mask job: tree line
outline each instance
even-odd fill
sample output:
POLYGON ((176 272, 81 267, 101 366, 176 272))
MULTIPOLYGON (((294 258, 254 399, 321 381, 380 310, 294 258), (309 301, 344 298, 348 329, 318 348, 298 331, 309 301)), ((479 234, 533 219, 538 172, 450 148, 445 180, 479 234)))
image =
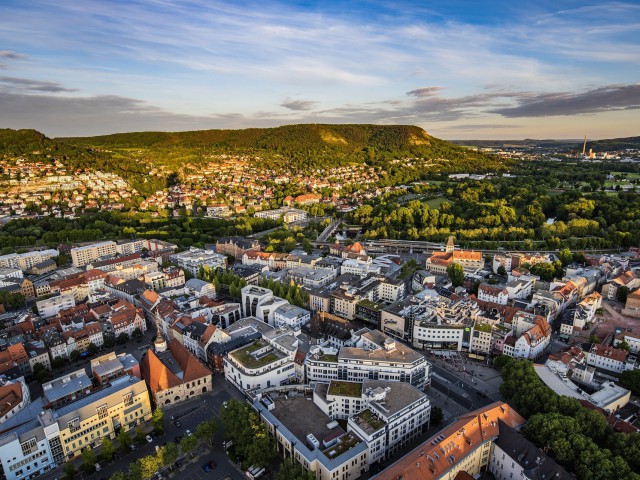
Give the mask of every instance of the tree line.
POLYGON ((640 433, 615 433, 604 416, 598 411, 584 407, 577 399, 559 395, 544 384, 537 375, 531 362, 502 356, 496 359, 495 363, 501 370, 503 381, 499 391, 515 409, 529 421, 524 429, 525 436, 542 449, 564 467, 575 474, 579 480, 612 480, 622 478, 633 480, 640 480, 640 433))

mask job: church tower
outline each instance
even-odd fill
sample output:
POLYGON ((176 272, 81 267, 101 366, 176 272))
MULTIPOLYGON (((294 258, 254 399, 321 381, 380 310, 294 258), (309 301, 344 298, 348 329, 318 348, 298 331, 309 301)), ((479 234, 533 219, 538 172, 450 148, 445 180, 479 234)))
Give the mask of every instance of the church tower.
POLYGON ((454 254, 453 253, 455 249, 454 241, 454 237, 452 236, 451 235, 448 239, 446 246, 446 253, 450 254, 454 254))

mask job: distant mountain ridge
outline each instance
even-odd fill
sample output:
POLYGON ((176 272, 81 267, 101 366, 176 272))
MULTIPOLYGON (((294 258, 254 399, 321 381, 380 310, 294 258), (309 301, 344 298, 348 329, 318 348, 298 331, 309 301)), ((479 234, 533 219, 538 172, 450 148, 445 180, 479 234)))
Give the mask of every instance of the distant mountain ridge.
MULTIPOLYGON (((451 140, 451 143, 463 146, 469 146, 495 148, 508 147, 532 147, 557 148, 565 150, 581 151, 583 147, 583 140, 579 139, 563 139, 559 140, 551 139, 524 139, 522 140, 451 140)), ((619 150, 627 148, 640 148, 640 136, 630 137, 596 140, 589 140, 587 137, 587 147, 598 151, 615 150, 619 150)))
POLYGON ((58 138, 62 142, 81 145, 124 147, 198 147, 207 146, 225 148, 297 151, 306 149, 315 150, 328 149, 345 152, 355 152, 367 147, 381 148, 385 150, 394 150, 429 145, 433 138, 420 127, 401 125, 394 126, 364 125, 298 124, 269 128, 254 128, 235 130, 209 130, 174 132, 135 132, 89 137, 78 137, 58 138))

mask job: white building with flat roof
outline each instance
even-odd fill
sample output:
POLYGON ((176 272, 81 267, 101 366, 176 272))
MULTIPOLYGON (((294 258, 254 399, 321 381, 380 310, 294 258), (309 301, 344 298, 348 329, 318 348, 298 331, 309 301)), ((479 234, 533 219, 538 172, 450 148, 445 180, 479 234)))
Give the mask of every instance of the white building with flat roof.
POLYGON ((75 267, 79 267, 87 265, 103 257, 114 257, 117 253, 117 246, 115 242, 111 241, 106 241, 84 246, 72 248, 70 252, 71 254, 72 263, 75 267))

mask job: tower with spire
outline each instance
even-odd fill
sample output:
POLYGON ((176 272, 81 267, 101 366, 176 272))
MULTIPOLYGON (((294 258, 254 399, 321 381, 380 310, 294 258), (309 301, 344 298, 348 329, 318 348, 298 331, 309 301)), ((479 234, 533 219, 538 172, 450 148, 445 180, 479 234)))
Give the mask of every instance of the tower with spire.
POLYGON ((167 349, 167 343, 162 334, 162 330, 160 325, 158 321, 157 323, 157 334, 154 343, 155 352, 158 353, 165 352, 167 349))

